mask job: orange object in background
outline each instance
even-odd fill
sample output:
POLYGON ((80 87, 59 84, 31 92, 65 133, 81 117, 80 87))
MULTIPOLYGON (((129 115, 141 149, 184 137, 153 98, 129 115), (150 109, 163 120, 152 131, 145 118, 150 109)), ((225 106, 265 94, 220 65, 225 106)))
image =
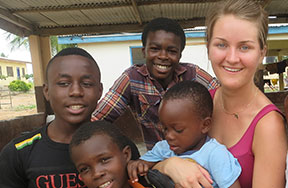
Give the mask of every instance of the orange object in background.
POLYGON ((271 81, 274 86, 277 85, 279 79, 271 79, 271 81))

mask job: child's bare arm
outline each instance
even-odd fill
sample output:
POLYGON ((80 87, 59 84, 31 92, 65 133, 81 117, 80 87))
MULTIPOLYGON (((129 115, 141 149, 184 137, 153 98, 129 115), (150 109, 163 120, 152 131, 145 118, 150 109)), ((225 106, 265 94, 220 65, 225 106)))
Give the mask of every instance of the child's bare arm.
POLYGON ((236 180, 229 188, 241 188, 239 181, 240 180, 236 180))
POLYGON ((141 176, 146 175, 146 174, 150 168, 151 169, 156 163, 157 162, 150 162, 139 159, 137 160, 133 160, 129 161, 127 167, 129 178, 133 181, 138 181, 138 173, 141 176))

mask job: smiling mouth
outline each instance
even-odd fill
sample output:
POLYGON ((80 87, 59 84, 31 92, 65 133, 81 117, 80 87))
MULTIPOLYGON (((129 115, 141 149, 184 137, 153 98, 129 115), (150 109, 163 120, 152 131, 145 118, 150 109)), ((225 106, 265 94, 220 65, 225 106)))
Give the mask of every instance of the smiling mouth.
POLYGON ((171 66, 166 65, 154 64, 154 66, 156 66, 159 70, 163 70, 164 71, 168 70, 171 66))
POLYGON ((97 187, 100 188, 107 188, 111 183, 111 181, 109 181, 105 183, 97 187))
POLYGON ((78 110, 85 107, 83 106, 85 105, 72 105, 68 107, 73 110, 78 110))
POLYGON ((237 69, 233 68, 235 69, 232 68, 224 67, 225 70, 232 72, 238 72, 242 70, 243 69, 237 69))

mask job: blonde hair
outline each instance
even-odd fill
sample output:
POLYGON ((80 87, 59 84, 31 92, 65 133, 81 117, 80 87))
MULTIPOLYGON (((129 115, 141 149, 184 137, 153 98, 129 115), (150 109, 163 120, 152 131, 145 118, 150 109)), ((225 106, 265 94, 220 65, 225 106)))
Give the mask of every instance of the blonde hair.
POLYGON ((268 25, 268 16, 267 12, 263 9, 261 5, 252 0, 222 0, 222 2, 221 3, 217 3, 216 7, 213 7, 209 12, 206 19, 206 24, 207 28, 206 33, 207 46, 209 46, 213 33, 214 26, 218 19, 225 15, 233 15, 236 17, 255 23, 258 29, 258 38, 260 46, 261 50, 262 49, 267 45, 268 25))

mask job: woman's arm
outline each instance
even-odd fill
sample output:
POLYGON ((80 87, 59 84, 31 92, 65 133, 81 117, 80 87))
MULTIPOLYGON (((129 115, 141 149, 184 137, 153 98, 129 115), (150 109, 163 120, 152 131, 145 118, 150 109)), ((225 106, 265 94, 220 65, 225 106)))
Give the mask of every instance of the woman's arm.
POLYGON ((253 188, 285 188, 285 172, 287 149, 287 145, 286 132, 282 116, 277 112, 274 111, 269 113, 260 120, 257 125, 255 130, 253 143, 252 148, 255 158, 254 164, 253 179, 253 183, 252 181, 253 188))
POLYGON ((288 124, 288 94, 285 98, 284 103, 284 107, 286 119, 286 123, 288 124))
POLYGON ((212 179, 210 177, 209 173, 199 165, 196 163, 177 157, 172 157, 156 164, 153 168, 158 170, 163 173, 167 175, 173 180, 176 185, 179 185, 184 188, 201 188, 201 184, 204 188, 213 188, 211 184, 213 183, 212 179))

